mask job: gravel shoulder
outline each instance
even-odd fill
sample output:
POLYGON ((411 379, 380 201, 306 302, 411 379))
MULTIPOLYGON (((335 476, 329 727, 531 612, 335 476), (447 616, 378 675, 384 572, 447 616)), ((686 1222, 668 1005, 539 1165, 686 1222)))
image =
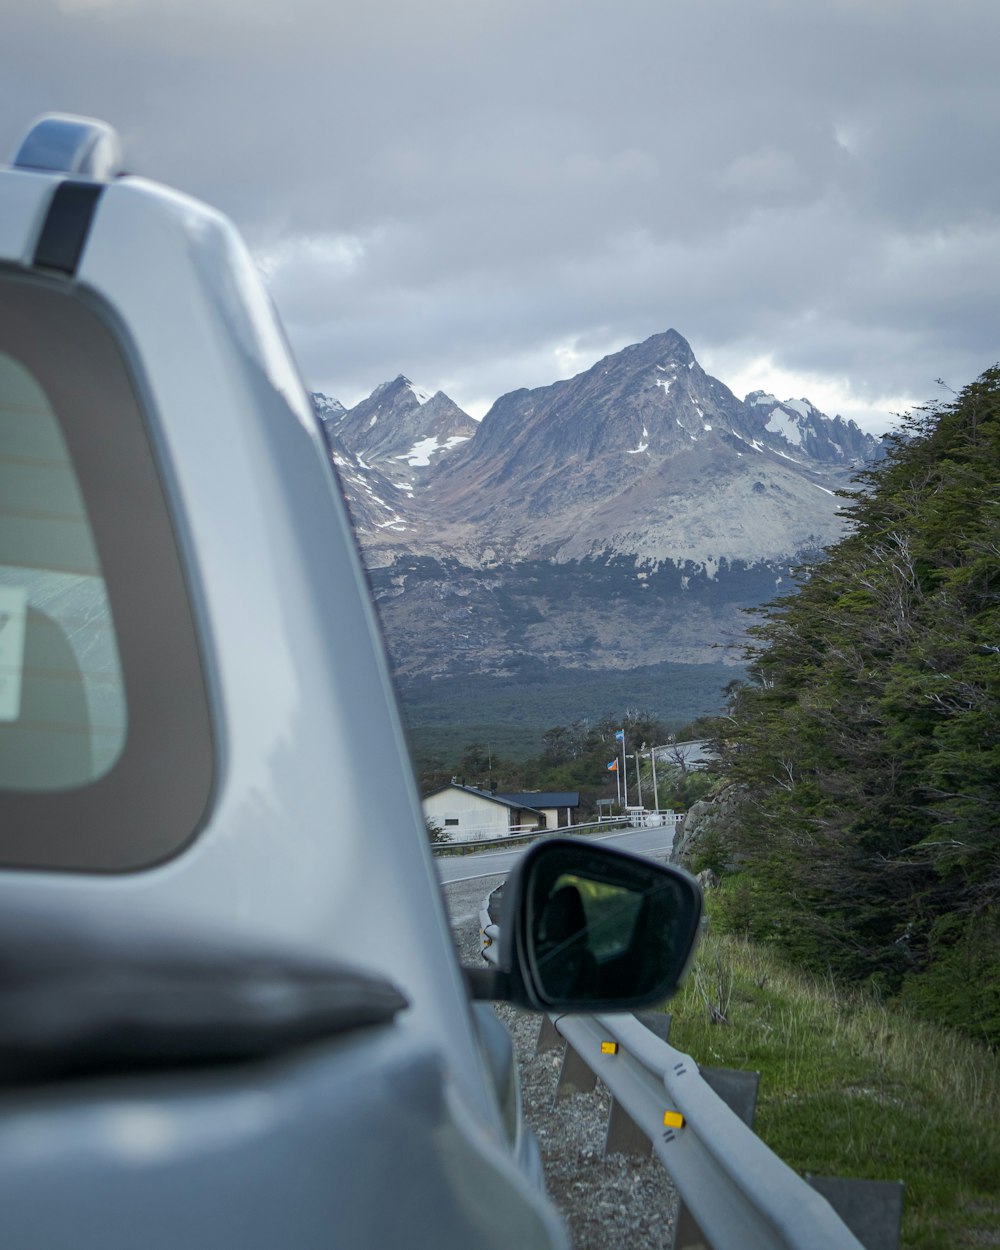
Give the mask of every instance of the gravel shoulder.
MULTIPOLYGON (((541 1017, 500 1004, 495 1009, 512 1034, 519 1071, 525 1119, 538 1139, 544 1166, 547 1188, 570 1228, 575 1250, 660 1250, 671 1247, 675 1196, 666 1173, 656 1158, 642 1159, 617 1155, 604 1158, 604 1143, 611 1099, 601 1083, 593 1093, 577 1094, 556 1101, 555 1094, 563 1050, 535 1053, 541 1017)), ((487 877, 443 887, 461 961, 474 966, 479 960, 478 908, 486 894, 502 881, 503 877, 487 877)))

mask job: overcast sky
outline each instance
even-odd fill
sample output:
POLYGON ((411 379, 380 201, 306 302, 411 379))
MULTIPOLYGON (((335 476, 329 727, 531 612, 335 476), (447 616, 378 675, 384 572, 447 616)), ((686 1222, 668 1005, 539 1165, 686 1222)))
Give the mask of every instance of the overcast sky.
POLYGON ((272 0, 5 0, 0 18, 0 155, 8 157, 29 120, 47 110, 80 111, 115 123, 125 140, 129 167, 210 201, 237 220, 263 269, 308 384, 351 404, 400 372, 427 390, 442 389, 478 417, 500 393, 577 374, 604 354, 672 327, 687 337, 702 365, 740 395, 759 386, 853 418, 875 434, 890 426, 892 413, 943 395, 936 378, 957 389, 1000 359, 1000 160, 1000 3, 993 0, 272 0))

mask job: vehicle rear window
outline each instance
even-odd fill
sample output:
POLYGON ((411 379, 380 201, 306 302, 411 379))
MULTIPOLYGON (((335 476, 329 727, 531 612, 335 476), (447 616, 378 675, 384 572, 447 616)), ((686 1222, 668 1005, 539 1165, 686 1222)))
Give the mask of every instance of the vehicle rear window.
POLYGON ((125 336, 103 310, 70 285, 0 273, 0 865, 113 871, 143 867, 170 857, 191 839, 203 819, 211 788, 213 761, 209 712, 198 641, 171 521, 125 336))
POLYGON ((8 354, 0 351, 0 787, 44 792, 89 783, 108 771, 120 755, 126 736, 127 714, 119 657, 109 600, 80 488, 59 423, 37 379, 8 354))

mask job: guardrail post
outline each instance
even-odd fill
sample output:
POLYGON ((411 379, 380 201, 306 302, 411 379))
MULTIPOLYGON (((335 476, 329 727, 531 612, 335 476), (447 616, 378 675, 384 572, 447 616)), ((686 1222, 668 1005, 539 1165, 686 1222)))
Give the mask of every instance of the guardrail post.
POLYGON ((556 1049, 565 1044, 554 1023, 548 1015, 543 1015, 536 1044, 536 1054, 540 1054, 550 1050, 556 1049))
POLYGON ((680 1202, 674 1224, 673 1250, 710 1250, 710 1244, 705 1235, 686 1206, 680 1202))
MULTIPOLYGON (((700 1075, 719 1097, 748 1127, 752 1128, 761 1073, 699 1066, 700 1075)), ((673 1250, 707 1250, 710 1243, 688 1208, 680 1200, 674 1228, 673 1250)))
POLYGON ((585 1061, 567 1042, 564 1053, 555 1095, 555 1102, 578 1092, 583 1093, 592 1091, 596 1086, 598 1078, 585 1061))
POLYGON ((805 1178, 810 1186, 825 1197, 837 1214, 867 1250, 899 1250, 905 1183, 824 1177, 807 1174, 805 1178))
POLYGON ((747 1126, 752 1128, 754 1119, 756 1101, 761 1073, 719 1068, 698 1066, 702 1077, 714 1091, 747 1126))
POLYGON ((635 1122, 617 1100, 612 1098, 604 1149, 605 1156, 617 1153, 644 1158, 652 1155, 652 1144, 648 1136, 635 1122))
POLYGON ((636 1018, 651 1032, 663 1042, 669 1042, 669 1037, 672 1017, 669 1012, 657 1011, 636 1012, 636 1018))

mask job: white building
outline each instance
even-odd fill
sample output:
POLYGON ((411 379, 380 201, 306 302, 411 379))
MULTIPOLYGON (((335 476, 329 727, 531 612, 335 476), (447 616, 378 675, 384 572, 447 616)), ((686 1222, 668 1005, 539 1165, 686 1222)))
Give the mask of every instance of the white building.
POLYGON ((454 841, 490 840, 538 829, 556 829, 571 823, 572 816, 579 804, 579 794, 575 792, 531 792, 516 794, 493 794, 453 782, 424 798, 422 803, 425 816, 443 830, 448 839, 454 841))

